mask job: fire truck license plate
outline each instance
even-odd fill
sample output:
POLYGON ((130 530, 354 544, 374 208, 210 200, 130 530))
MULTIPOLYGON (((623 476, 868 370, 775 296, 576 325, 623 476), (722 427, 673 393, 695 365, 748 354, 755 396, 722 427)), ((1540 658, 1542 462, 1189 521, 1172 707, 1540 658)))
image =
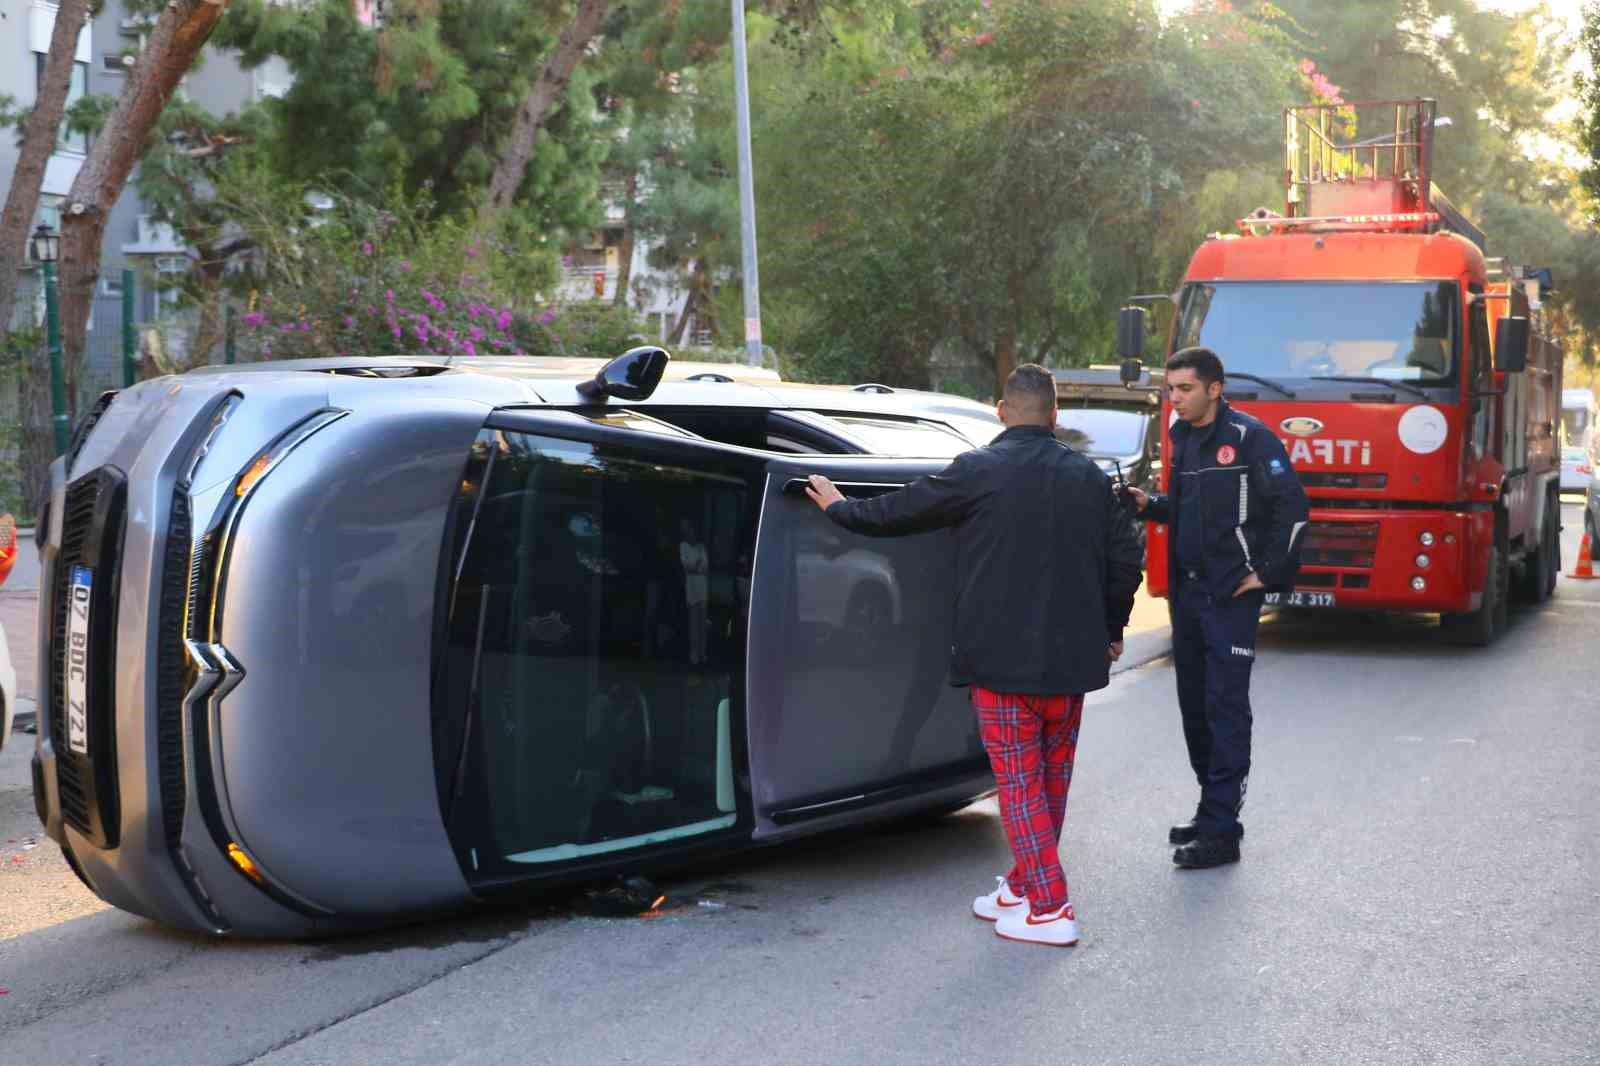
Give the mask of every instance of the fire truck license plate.
POLYGON ((1272 592, 1265 595, 1264 604, 1268 606, 1281 606, 1299 608, 1336 608, 1336 594, 1331 592, 1295 590, 1287 593, 1272 592))
POLYGON ((67 746, 72 753, 82 756, 88 755, 87 694, 87 656, 93 574, 88 567, 74 566, 67 591, 68 609, 64 673, 66 704, 67 746))

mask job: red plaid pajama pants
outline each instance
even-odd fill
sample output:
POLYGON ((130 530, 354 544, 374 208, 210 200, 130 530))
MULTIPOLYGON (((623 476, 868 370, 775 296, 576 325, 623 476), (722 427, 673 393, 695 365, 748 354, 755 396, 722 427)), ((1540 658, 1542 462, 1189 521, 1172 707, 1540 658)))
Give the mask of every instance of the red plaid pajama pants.
POLYGON ((1015 863, 1007 878, 1012 893, 1028 898, 1031 912, 1042 915, 1068 903, 1068 885, 1059 858, 1059 846, 1084 701, 1083 694, 1049 696, 996 692, 972 685, 969 696, 978 716, 981 736, 997 782, 1000 814, 1015 863))

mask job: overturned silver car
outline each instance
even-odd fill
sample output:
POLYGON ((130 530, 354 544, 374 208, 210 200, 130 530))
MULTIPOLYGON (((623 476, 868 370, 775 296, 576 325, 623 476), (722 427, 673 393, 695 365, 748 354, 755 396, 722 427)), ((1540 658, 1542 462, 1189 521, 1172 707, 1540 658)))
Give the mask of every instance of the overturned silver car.
POLYGON ((306 936, 356 929, 531 889, 672 864, 871 819, 962 806, 994 786, 964 696, 943 682, 950 639, 952 543, 944 534, 871 541, 833 527, 799 492, 805 474, 824 472, 849 493, 879 493, 933 470, 1001 428, 984 406, 934 394, 742 382, 713 371, 688 381, 661 349, 635 349, 588 376, 523 360, 325 360, 220 368, 150 381, 101 399, 54 470, 50 504, 40 523, 42 688, 33 782, 40 819, 92 891, 122 909, 214 935, 306 936))

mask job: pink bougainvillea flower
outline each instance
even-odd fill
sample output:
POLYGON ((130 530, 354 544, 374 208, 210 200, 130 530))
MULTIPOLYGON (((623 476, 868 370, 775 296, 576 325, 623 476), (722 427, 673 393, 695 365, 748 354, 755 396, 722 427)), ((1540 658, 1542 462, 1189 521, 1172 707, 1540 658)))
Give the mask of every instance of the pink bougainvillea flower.
POLYGON ((393 289, 387 289, 385 293, 385 298, 387 303, 392 304, 395 302, 395 294, 393 289))
POLYGON ((253 311, 247 313, 242 317, 245 324, 253 328, 261 326, 265 322, 266 318, 265 314, 253 311))
POLYGON ((369 242, 363 242, 362 249, 363 254, 370 257, 373 253, 373 245, 369 242))
POLYGON ((1298 65, 1299 71, 1304 75, 1309 76, 1315 72, 1316 68, 1314 62, 1308 59, 1302 59, 1298 65))
POLYGON ((538 317, 539 324, 547 325, 556 320, 558 314, 553 310, 547 310, 538 317))
POLYGON ((478 354, 475 346, 472 341, 467 341, 462 346, 464 353, 470 356, 475 356, 478 354))
POLYGON ((985 46, 993 42, 994 36, 993 32, 984 32, 978 34, 971 39, 974 46, 985 46))
POLYGON ((496 317, 496 327, 502 332, 508 331, 511 327, 514 320, 514 316, 510 310, 502 310, 496 317))

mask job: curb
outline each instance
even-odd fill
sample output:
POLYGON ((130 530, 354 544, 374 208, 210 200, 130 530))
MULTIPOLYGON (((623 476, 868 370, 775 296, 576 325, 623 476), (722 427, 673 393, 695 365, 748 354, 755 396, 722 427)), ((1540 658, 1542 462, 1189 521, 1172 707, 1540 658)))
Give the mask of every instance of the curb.
POLYGON ((1129 635, 1125 639, 1123 656, 1111 666, 1110 672, 1112 676, 1147 665, 1171 655, 1171 626, 1164 626, 1159 628, 1129 635))

